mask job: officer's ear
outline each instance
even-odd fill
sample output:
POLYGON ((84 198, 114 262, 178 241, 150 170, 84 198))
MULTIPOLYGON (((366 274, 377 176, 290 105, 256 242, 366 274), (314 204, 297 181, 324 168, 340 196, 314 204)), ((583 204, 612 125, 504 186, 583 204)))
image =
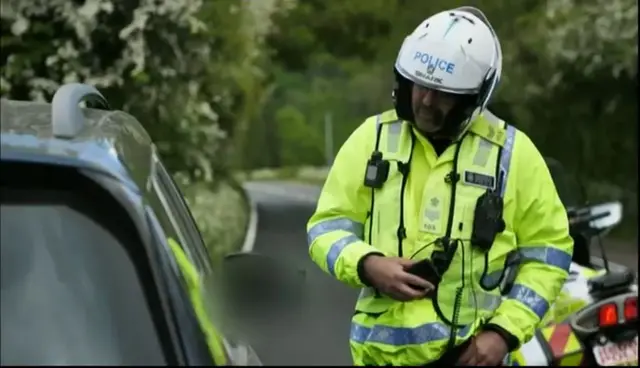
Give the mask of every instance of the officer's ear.
POLYGON ((413 82, 405 78, 394 68, 394 87, 392 95, 395 109, 398 118, 405 121, 414 122, 415 120, 413 115, 412 102, 412 98, 413 82))

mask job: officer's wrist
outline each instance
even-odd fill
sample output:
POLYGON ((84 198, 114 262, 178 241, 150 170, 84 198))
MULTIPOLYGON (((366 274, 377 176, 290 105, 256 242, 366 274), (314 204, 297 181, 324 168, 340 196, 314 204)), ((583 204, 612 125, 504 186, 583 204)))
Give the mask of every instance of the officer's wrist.
POLYGON ((365 271, 365 260, 371 256, 384 256, 384 254, 383 253, 375 252, 370 252, 372 253, 368 253, 361 257, 357 264, 357 273, 360 280, 365 286, 370 287, 372 286, 371 282, 368 277, 367 273, 365 271))
POLYGON ((484 325, 482 329, 484 331, 490 331, 494 332, 500 336, 505 342, 509 352, 511 352, 519 347, 519 342, 517 338, 512 334, 500 326, 496 324, 489 323, 484 325))

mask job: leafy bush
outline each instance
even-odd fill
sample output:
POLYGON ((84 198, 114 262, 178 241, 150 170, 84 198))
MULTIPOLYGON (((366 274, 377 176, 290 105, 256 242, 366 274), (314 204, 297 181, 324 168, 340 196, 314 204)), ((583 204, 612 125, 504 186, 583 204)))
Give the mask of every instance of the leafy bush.
POLYGON ((213 261, 218 262, 227 254, 238 251, 244 240, 244 235, 247 229, 249 218, 249 205, 240 188, 236 187, 227 181, 223 181, 214 187, 201 182, 184 188, 185 196, 199 229, 208 248, 213 261))

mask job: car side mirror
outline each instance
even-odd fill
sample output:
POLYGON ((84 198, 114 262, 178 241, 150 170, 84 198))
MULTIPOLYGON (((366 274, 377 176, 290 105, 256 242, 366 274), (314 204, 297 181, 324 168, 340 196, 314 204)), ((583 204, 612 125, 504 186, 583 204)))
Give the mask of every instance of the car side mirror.
POLYGON ((252 252, 250 253, 236 253, 226 256, 222 263, 222 280, 225 300, 224 304, 228 312, 237 315, 243 315, 257 313, 263 314, 275 311, 286 312, 300 303, 303 295, 305 271, 278 259, 261 254, 252 252))

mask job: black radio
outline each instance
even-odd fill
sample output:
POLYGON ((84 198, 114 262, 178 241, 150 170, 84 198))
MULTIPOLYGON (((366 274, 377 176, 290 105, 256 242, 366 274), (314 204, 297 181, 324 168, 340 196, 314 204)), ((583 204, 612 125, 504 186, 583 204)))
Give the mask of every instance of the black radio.
POLYGON ((497 235, 505 230, 505 224, 503 218, 503 199, 496 193, 492 191, 487 191, 477 199, 475 210, 471 239, 471 245, 479 248, 484 251, 488 251, 491 247, 497 235))
POLYGON ((367 163, 365 174, 364 183, 365 186, 371 188, 380 189, 386 181, 388 177, 389 173, 389 161, 382 158, 382 153, 378 151, 374 151, 371 156, 367 163))
POLYGON ((414 264, 405 271, 423 279, 431 283, 434 287, 438 285, 441 279, 441 275, 434 264, 430 259, 424 259, 414 264))

